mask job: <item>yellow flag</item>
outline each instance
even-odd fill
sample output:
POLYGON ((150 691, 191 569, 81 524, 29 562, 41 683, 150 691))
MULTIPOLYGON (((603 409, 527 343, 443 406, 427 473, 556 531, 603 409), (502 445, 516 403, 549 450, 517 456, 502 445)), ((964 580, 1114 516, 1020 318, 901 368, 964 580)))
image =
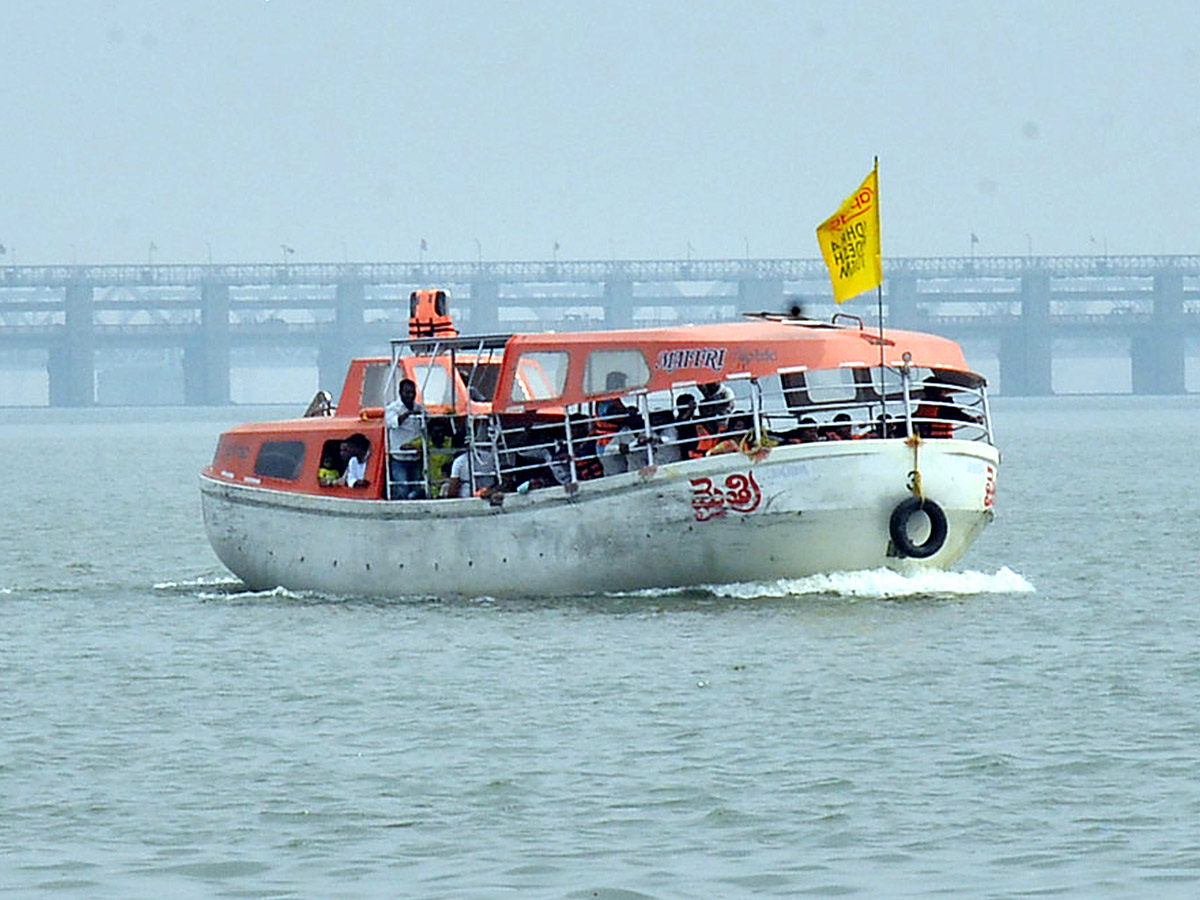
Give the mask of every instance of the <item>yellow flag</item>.
POLYGON ((880 285, 882 276, 878 192, 878 163, 856 191, 846 199, 836 213, 816 228, 816 233, 824 260, 830 272, 835 301, 839 303, 880 285))

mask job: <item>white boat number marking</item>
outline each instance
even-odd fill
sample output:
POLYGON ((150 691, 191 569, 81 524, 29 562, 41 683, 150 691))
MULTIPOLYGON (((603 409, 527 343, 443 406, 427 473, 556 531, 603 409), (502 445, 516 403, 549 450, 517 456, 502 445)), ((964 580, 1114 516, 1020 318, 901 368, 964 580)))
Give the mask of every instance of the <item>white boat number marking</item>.
POLYGON ((725 478, 723 487, 717 486, 711 478, 701 477, 690 479, 693 493, 692 504, 696 521, 701 522, 724 516, 730 511, 744 514, 752 512, 758 508, 762 498, 761 491, 752 473, 733 473, 725 478))

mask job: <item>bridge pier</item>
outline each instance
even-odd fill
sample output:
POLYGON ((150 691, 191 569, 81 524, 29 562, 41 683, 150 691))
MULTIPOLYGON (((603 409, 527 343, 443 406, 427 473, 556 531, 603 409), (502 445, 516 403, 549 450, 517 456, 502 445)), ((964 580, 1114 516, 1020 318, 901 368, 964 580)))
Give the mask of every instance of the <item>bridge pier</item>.
POLYGON ((1003 394, 1011 396, 1048 396, 1053 393, 1052 374, 1052 340, 1050 332, 1050 277, 1048 273, 1036 272, 1021 277, 1021 292, 1022 312, 1018 326, 1001 335, 999 352, 1000 386, 1003 394))
POLYGON ((365 305, 365 288, 363 282, 338 282, 335 291, 335 320, 332 327, 318 338, 318 382, 321 389, 328 391, 337 399, 344 381, 349 362, 360 350, 359 343, 363 329, 365 305))
POLYGON ((783 282, 779 279, 743 279, 738 281, 738 312, 785 312, 783 282))
POLYGON ((68 284, 65 290, 65 328, 62 340, 50 348, 48 359, 49 406, 85 407, 94 405, 96 396, 95 379, 95 341, 93 307, 93 288, 87 284, 68 284))
POLYGON ((631 281, 607 281, 604 286, 604 311, 606 328, 613 329, 630 328, 634 325, 633 302, 633 285, 631 281))
POLYGON ((888 314, 887 326, 902 330, 920 330, 922 318, 917 307, 917 281, 915 277, 896 276, 887 278, 885 298, 887 302, 888 314))
POLYGON ((186 405, 227 405, 231 402, 230 379, 231 355, 229 286, 222 283, 206 282, 201 285, 200 333, 184 345, 183 363, 184 401, 186 405))
POLYGON ((1131 339, 1131 355, 1132 393, 1146 395, 1185 394, 1186 337, 1184 315, 1184 287, 1182 274, 1168 273, 1154 276, 1154 309, 1151 323, 1146 330, 1131 339))
MULTIPOLYGON (((500 332, 499 317, 499 284, 493 281, 475 281, 470 284, 470 326, 467 332, 477 334, 491 334, 500 332)), ((460 327, 460 332, 465 331, 460 327)))

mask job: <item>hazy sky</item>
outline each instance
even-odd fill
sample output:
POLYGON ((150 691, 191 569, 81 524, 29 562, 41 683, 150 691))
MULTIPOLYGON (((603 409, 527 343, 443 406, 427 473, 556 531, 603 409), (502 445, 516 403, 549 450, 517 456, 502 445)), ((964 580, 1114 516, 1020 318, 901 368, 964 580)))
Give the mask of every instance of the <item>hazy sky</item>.
POLYGON ((884 256, 967 255, 973 231, 981 254, 1200 253, 1200 1, 1056 2, 848 0, 800 2, 615 0, 611 2, 405 2, 394 0, 5 0, 0 5, 0 241, 20 263, 144 262, 153 241, 155 262, 240 261, 278 260, 286 243, 297 261, 415 259, 423 237, 431 260, 549 259, 557 242, 559 259, 668 258, 755 257, 817 257, 814 229, 880 160, 884 256))

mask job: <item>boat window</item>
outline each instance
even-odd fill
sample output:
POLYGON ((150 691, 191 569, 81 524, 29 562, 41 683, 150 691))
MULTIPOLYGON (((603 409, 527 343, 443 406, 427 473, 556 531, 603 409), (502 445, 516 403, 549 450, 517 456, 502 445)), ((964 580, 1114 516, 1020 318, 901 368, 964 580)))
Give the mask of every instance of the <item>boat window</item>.
POLYGON ((451 406, 453 401, 451 383, 448 372, 443 365, 425 363, 413 365, 413 379, 419 390, 420 402, 427 407, 442 406, 451 406))
POLYGON ((360 408, 385 406, 384 390, 389 368, 387 364, 366 365, 363 372, 363 378, 360 402, 360 408))
POLYGON ((520 356, 512 390, 512 399, 516 402, 553 399, 562 395, 565 383, 569 359, 567 353, 558 351, 524 353, 520 356))
POLYGON ((467 386, 471 399, 477 402, 489 402, 494 398, 500 367, 499 362, 477 363, 457 363, 457 370, 461 379, 467 386))
POLYGON ((793 373, 785 377, 784 386, 789 393, 789 406, 795 393, 793 389, 798 388, 805 392, 808 402, 814 404, 848 402, 856 399, 858 391, 854 369, 850 368, 811 370, 801 373, 793 373))
POLYGON ((650 371, 641 350, 597 350, 590 353, 585 366, 583 390, 585 394, 593 395, 615 390, 625 390, 639 388, 649 383, 650 371))
POLYGON ((297 480, 304 462, 305 448, 303 441, 268 441, 263 443, 255 459, 254 470, 256 475, 287 480, 297 480))

